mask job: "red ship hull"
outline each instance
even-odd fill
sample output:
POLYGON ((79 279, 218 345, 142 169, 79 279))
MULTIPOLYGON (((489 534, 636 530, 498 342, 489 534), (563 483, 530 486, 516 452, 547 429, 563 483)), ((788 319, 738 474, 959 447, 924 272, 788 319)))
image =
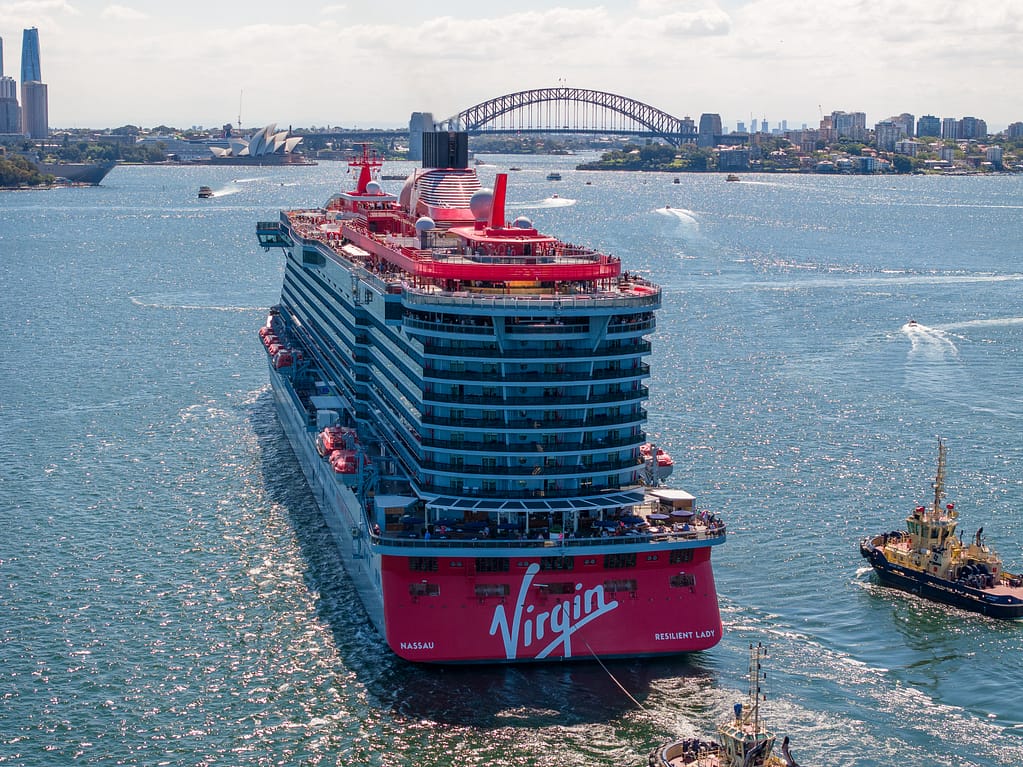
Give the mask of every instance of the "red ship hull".
POLYGON ((386 641, 396 654, 411 661, 441 663, 466 662, 504 662, 672 654, 704 650, 720 641, 722 629, 708 547, 692 550, 693 559, 683 565, 671 562, 670 551, 638 556, 634 567, 606 570, 604 554, 567 556, 564 569, 541 569, 563 558, 511 557, 508 572, 477 572, 474 557, 384 557, 382 563, 386 641))

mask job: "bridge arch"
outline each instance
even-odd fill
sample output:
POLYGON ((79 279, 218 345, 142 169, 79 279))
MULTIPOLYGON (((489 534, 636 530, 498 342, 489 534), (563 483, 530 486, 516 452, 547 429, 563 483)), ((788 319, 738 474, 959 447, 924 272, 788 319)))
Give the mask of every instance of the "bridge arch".
MULTIPOLYGON (((589 105, 621 115, 675 146, 696 140, 697 134, 693 120, 677 118, 663 111, 628 97, 601 91, 564 87, 557 87, 522 91, 497 97, 468 108, 445 121, 450 127, 472 133, 485 132, 485 126, 493 123, 500 117, 534 105, 555 102, 572 102, 589 105)), ((589 132, 587 128, 578 126, 564 126, 570 129, 576 127, 578 132, 589 132)), ((562 130, 562 125, 550 127, 562 130)))

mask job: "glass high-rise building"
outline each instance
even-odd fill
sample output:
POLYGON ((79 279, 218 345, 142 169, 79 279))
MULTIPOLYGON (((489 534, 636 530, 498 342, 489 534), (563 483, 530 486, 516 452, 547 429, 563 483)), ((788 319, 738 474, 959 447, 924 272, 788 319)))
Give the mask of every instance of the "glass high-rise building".
POLYGON ((21 82, 42 82, 38 32, 37 28, 25 29, 23 35, 21 71, 21 82))
POLYGON ((38 33, 37 28, 25 29, 23 36, 21 71, 22 75, 21 91, 22 103, 22 132, 35 139, 46 138, 48 134, 48 99, 47 86, 42 82, 38 33))

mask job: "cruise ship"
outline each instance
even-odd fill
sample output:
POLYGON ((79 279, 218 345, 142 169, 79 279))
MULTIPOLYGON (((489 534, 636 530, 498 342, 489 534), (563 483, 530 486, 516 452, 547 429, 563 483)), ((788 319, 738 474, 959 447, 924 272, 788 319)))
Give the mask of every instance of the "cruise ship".
POLYGON ((382 163, 366 148, 351 163, 358 179, 354 189, 334 194, 321 208, 282 211, 278 221, 256 223, 258 241, 265 249, 280 248, 286 259, 282 296, 259 331, 266 352, 271 388, 282 425, 373 626, 397 656, 419 663, 509 663, 668 655, 708 649, 720 641, 722 628, 711 562, 712 549, 726 540, 725 522, 697 505, 694 494, 661 485, 654 447, 644 432, 652 334, 662 294, 657 284, 623 271, 619 258, 539 232, 526 217, 505 220, 507 175, 498 173, 492 189, 484 189, 468 159, 467 134, 438 132, 425 135, 423 167, 410 174, 398 195, 386 193, 375 177, 382 163))

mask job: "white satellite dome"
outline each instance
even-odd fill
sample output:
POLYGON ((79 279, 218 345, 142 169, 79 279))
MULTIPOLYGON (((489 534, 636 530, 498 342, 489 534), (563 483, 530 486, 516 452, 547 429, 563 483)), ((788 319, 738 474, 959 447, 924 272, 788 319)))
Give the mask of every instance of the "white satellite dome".
POLYGON ((378 181, 373 180, 368 182, 366 186, 366 193, 373 195, 378 195, 383 193, 382 187, 378 181))
POLYGON ((530 219, 524 215, 522 216, 518 216, 513 222, 512 226, 517 228, 524 229, 532 229, 533 225, 530 219))
POLYGON ((469 203, 470 209, 476 221, 485 221, 489 219, 493 204, 494 194, 491 189, 484 188, 475 192, 471 197, 469 203))
POLYGON ((416 220, 415 225, 416 232, 420 234, 433 229, 436 227, 434 220, 427 216, 422 216, 416 220))

